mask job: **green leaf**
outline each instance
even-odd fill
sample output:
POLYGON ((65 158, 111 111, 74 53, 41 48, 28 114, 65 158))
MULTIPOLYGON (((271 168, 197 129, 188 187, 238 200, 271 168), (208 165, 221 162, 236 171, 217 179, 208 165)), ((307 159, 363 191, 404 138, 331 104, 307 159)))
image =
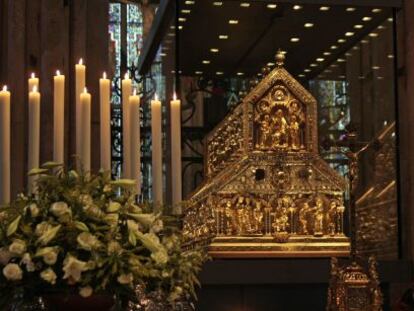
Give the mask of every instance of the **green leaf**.
POLYGON ((89 232, 89 229, 85 223, 78 221, 74 221, 74 224, 77 229, 81 231, 88 232, 89 232))
POLYGON ((54 239, 61 227, 61 225, 56 225, 58 226, 53 227, 45 232, 42 236, 40 236, 36 242, 37 243, 44 245, 47 245, 50 241, 54 239))
POLYGON ((138 214, 128 213, 127 215, 133 218, 142 224, 149 227, 150 226, 152 225, 156 218, 157 217, 153 214, 138 214))
POLYGON ((42 174, 50 172, 49 171, 48 169, 40 168, 34 168, 29 171, 28 176, 33 176, 42 174))
POLYGON ((51 169, 58 167, 62 167, 63 165, 63 164, 51 161, 49 161, 41 165, 42 168, 51 169))
POLYGON ((80 176, 79 175, 75 170, 70 170, 68 174, 69 174, 69 177, 76 179, 80 176))
POLYGON ((135 232, 130 231, 129 234, 128 238, 129 242, 132 246, 136 246, 137 243, 136 236, 134 233, 135 232))
POLYGON ((36 251, 35 256, 36 257, 40 257, 45 255, 51 252, 55 251, 55 247, 43 247, 45 248, 41 248, 36 251))
POLYGON ((123 187, 132 187, 136 186, 136 181, 131 179, 117 179, 119 180, 111 181, 111 184, 116 186, 123 187))
POLYGON ((112 201, 110 201, 109 206, 108 204, 107 211, 108 213, 112 213, 116 212, 122 207, 120 203, 112 201))
POLYGON ((21 218, 21 216, 19 216, 11 223, 10 224, 7 229, 7 237, 8 237, 14 234, 18 228, 21 218))

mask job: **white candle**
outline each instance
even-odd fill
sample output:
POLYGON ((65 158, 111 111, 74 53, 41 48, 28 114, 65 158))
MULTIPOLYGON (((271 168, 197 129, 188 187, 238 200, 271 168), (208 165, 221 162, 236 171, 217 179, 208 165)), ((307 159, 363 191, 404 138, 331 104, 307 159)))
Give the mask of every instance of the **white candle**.
POLYGON ((129 123, 130 121, 128 105, 129 107, 129 98, 132 93, 132 82, 127 73, 126 72, 125 77, 122 81, 122 109, 123 117, 122 121, 123 135, 123 178, 132 178, 131 174, 131 160, 130 156, 131 154, 130 149, 130 125, 129 123))
POLYGON ((141 194, 141 166, 140 151, 141 147, 140 140, 140 99, 135 90, 134 89, 134 93, 129 99, 129 107, 130 123, 131 133, 130 137, 131 155, 131 178, 135 179, 137 184, 137 194, 141 194))
POLYGON ((152 144, 152 184, 153 202, 157 205, 161 205, 163 202, 162 162, 162 108, 161 103, 155 94, 155 99, 151 101, 151 122, 152 144))
POLYGON ((2 91, 0 91, 0 204, 5 204, 10 202, 10 136, 10 92, 8 91, 6 86, 4 86, 2 91))
POLYGON ((81 135, 80 154, 80 160, 84 170, 86 172, 90 171, 91 151, 91 95, 87 91, 85 86, 84 92, 80 94, 80 101, 81 129, 82 137, 81 135))
POLYGON ((64 111, 65 89, 65 76, 61 75, 59 71, 57 71, 54 77, 54 145, 53 154, 55 162, 63 164, 64 162, 64 111))
MULTIPOLYGON (((40 99, 41 97, 35 85, 29 94, 29 101, 28 99, 29 107, 28 109, 29 113, 29 122, 28 145, 28 167, 29 171, 32 169, 39 167, 40 141, 40 99)), ((29 176, 28 183, 28 187, 29 193, 33 193, 34 186, 33 184, 35 180, 34 176, 29 176)))
POLYGON ((28 80, 28 91, 30 92, 34 89, 32 88, 36 87, 38 91, 39 89, 39 80, 35 75, 35 73, 31 73, 31 75, 29 79, 28 80))
POLYGON ((111 171, 111 129, 110 122, 111 118, 110 109, 110 80, 106 76, 105 72, 100 80, 100 140, 101 138, 100 147, 100 152, 101 168, 106 171, 111 171))
POLYGON ((81 156, 80 152, 81 150, 82 132, 81 127, 82 129, 81 118, 81 112, 80 95, 83 91, 85 87, 86 73, 86 67, 83 63, 83 59, 81 58, 78 63, 75 67, 75 88, 76 108, 75 106, 76 114, 76 155, 81 156))
POLYGON ((181 206, 180 204, 182 200, 182 179, 181 146, 181 101, 176 99, 176 95, 174 93, 174 98, 171 102, 171 165, 172 187, 172 194, 173 214, 181 214, 181 206))

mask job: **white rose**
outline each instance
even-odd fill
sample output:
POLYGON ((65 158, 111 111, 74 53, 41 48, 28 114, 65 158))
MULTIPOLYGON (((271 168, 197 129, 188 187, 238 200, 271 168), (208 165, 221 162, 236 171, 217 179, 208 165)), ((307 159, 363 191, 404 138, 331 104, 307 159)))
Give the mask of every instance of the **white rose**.
POLYGON ((38 204, 33 203, 31 205, 30 203, 29 209, 32 217, 37 217, 39 214, 39 209, 37 205, 38 204))
POLYGON ((35 266, 33 262, 30 254, 29 253, 25 253, 22 258, 22 259, 20 263, 26 266, 26 270, 29 272, 31 272, 35 271, 35 266))
POLYGON ((91 204, 83 206, 83 209, 86 214, 91 217, 99 218, 103 218, 105 215, 105 213, 97 206, 93 204, 91 204))
POLYGON ((56 275, 54 271, 50 268, 48 268, 40 273, 40 277, 47 282, 53 285, 56 283, 57 276, 56 275))
POLYGON ((151 258, 157 263, 159 264, 163 264, 167 263, 168 259, 168 255, 166 251, 161 251, 161 250, 151 254, 151 258))
POLYGON ((92 197, 88 194, 81 194, 79 198, 81 203, 84 205, 90 205, 94 202, 93 201, 92 197))
POLYGON ((4 265, 8 264, 8 263, 12 257, 12 255, 8 249, 9 248, 3 247, 1 248, 0 249, 0 264, 4 266, 4 265))
POLYGON ((42 222, 36 226, 35 233, 36 236, 40 236, 42 235, 52 227, 48 222, 42 222))
POLYGON ((70 220, 72 213, 72 212, 67 203, 63 202, 56 202, 52 204, 50 210, 54 216, 58 217, 59 221, 63 222, 67 222, 70 220))
POLYGON ((93 291, 92 287, 88 286, 80 288, 79 293, 79 295, 85 298, 90 297, 92 295, 93 291))
POLYGON ((56 262, 58 257, 58 253, 56 249, 54 248, 52 248, 51 251, 44 254, 43 257, 44 262, 49 265, 54 265, 56 262))
POLYGON ((123 285, 130 284, 133 282, 133 275, 130 273, 126 274, 121 274, 117 279, 119 283, 123 285))
POLYGON ((23 240, 17 239, 15 239, 9 247, 9 251, 13 254, 18 255, 23 255, 23 254, 26 250, 26 244, 23 240))
POLYGON ((50 210, 54 216, 58 217, 62 216, 70 212, 70 209, 66 202, 56 202, 52 204, 50 210))
POLYGON ((70 255, 69 255, 65 258, 64 263, 63 270, 65 273, 63 277, 63 279, 69 279, 70 282, 78 282, 81 278, 81 273, 87 270, 87 263, 83 261, 81 261, 74 257, 70 255))
POLYGON ((83 249, 90 251, 93 249, 95 249, 100 246, 100 243, 98 239, 93 235, 88 232, 81 232, 77 237, 77 241, 80 247, 83 249))
POLYGON ((114 241, 110 241, 112 242, 109 242, 108 247, 108 254, 116 254, 121 252, 122 251, 122 247, 121 246, 118 242, 114 241))
POLYGON ((155 221, 152 226, 150 230, 151 232, 158 233, 161 231, 162 231, 163 227, 163 221, 160 219, 159 219, 155 221))
POLYGON ((105 221, 112 227, 116 227, 118 224, 119 219, 119 215, 114 213, 110 213, 112 214, 107 214, 104 218, 105 221))
POLYGON ((11 264, 7 264, 3 269, 3 274, 8 280, 15 281, 21 280, 23 275, 23 272, 19 266, 20 265, 18 265, 14 263, 9 263, 11 264))

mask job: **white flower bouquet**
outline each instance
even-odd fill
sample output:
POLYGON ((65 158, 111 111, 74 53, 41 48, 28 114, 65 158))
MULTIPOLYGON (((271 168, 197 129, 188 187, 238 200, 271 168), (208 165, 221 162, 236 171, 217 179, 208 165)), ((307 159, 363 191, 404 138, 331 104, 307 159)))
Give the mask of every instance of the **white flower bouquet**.
POLYGON ((150 206, 136 204, 133 181, 127 180, 111 181, 109 174, 101 173, 97 175, 79 174, 75 171, 66 171, 55 163, 46 163, 42 168, 30 171, 30 175, 37 175, 36 191, 34 195, 27 196, 22 194, 10 205, 0 207, 0 310, 5 310, 6 306, 26 297, 42 297, 56 293, 86 297, 93 295, 106 295, 114 298, 114 310, 125 310, 127 305, 139 304, 142 297, 137 296, 137 288, 146 293, 160 293, 171 306, 179 298, 193 295, 198 273, 205 258, 202 252, 195 250, 181 250, 182 239, 177 229, 164 225, 162 215, 152 213, 150 206))

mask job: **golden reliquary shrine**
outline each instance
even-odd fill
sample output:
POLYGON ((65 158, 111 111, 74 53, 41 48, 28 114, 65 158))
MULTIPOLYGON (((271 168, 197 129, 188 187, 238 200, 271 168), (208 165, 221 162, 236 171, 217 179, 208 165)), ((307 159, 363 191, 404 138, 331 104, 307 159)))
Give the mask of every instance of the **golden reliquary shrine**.
POLYGON ((317 124, 317 102, 311 94, 283 68, 285 55, 279 52, 276 58, 276 68, 269 72, 265 72, 262 79, 239 104, 206 138, 206 180, 189 198, 184 217, 184 232, 190 244, 208 245, 209 253, 214 257, 320 257, 345 256, 349 254, 349 239, 344 233, 344 193, 346 186, 345 180, 318 155, 317 124))

